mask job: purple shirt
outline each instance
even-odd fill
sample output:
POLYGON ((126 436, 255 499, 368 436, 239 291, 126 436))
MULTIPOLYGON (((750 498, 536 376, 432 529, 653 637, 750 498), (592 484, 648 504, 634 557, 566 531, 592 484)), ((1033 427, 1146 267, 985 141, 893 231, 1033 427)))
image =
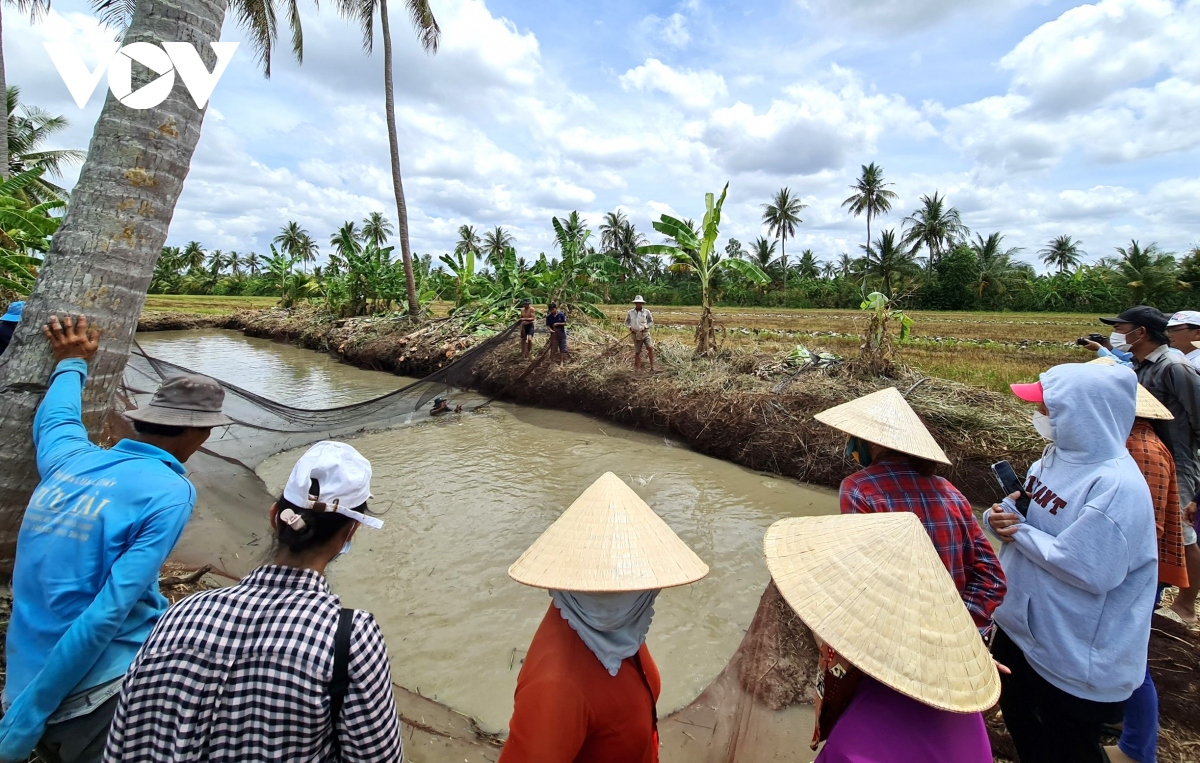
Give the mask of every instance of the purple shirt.
POLYGON ((864 675, 847 709, 837 721, 815 763, 906 763, 910 761, 925 763, 992 763, 993 758, 982 713, 959 714, 936 709, 903 695, 864 675))

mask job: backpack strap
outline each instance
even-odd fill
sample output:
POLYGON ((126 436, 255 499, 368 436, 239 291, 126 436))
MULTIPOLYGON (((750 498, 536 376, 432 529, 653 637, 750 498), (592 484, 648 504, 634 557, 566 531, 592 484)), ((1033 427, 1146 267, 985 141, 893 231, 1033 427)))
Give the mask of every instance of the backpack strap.
POLYGON ((355 610, 343 607, 340 611, 334 642, 334 657, 332 677, 329 684, 331 721, 333 732, 333 744, 335 752, 339 749, 337 734, 338 722, 349 685, 349 664, 353 622, 355 610))

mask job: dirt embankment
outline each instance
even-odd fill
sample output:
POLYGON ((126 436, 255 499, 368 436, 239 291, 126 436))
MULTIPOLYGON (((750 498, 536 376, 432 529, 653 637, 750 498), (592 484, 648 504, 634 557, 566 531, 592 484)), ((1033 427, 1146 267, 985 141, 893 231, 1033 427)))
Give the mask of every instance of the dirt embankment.
MULTIPOLYGON (((752 468, 834 487, 854 468, 842 455, 845 436, 813 420, 814 413, 889 385, 898 387, 918 411, 955 465, 943 472, 975 503, 990 503, 999 496, 988 465, 1008 458, 1019 473, 1040 455, 1041 443, 1028 423, 1030 411, 1010 396, 955 383, 906 373, 895 379, 863 379, 842 369, 818 369, 798 374, 779 357, 738 350, 709 359, 693 359, 690 348, 677 340, 659 341, 657 374, 635 373, 620 333, 602 327, 578 327, 571 336, 572 354, 566 366, 544 361, 532 370, 520 357, 516 341, 479 361, 476 368, 480 390, 518 402, 585 413, 677 438, 698 451, 752 468)), ((442 367, 487 335, 464 335, 452 321, 432 321, 417 329, 403 317, 337 319, 316 312, 275 309, 212 317, 196 316, 151 316, 141 329, 209 327, 239 329, 247 334, 333 354, 349 364, 410 376, 423 376, 442 367)), ((537 337, 540 352, 545 338, 537 337)))

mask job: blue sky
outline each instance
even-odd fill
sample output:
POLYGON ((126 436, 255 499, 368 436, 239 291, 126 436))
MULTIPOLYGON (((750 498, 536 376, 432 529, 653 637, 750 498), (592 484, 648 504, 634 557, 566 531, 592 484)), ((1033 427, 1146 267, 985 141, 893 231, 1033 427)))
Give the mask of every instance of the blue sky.
MULTIPOLYGON (((1135 238, 1181 252, 1200 242, 1200 0, 1101 0, 1092 4, 1030 0, 814 0, 585 3, 541 0, 431 0, 444 32, 437 56, 421 53, 403 13, 393 11, 401 153, 415 251, 439 253, 451 249, 460 224, 509 227, 523 256, 552 251, 549 218, 577 208, 593 225, 618 206, 653 239, 650 221, 663 212, 700 217, 704 192, 731 183, 723 232, 747 244, 761 234, 760 205, 785 185, 809 205, 791 253, 810 246, 822 260, 860 251, 865 225, 839 207, 863 163, 878 162, 901 199, 878 227, 899 227, 924 194, 940 191, 961 210, 967 226, 981 234, 999 231, 1029 259, 1055 234, 1080 238, 1092 260, 1135 238)), ((305 13, 306 53, 303 67, 278 54, 270 81, 260 76, 249 47, 241 47, 216 89, 168 243, 199 239, 206 247, 261 252, 281 226, 294 218, 324 246, 338 225, 378 210, 394 218, 382 106, 382 55, 364 56, 356 28, 338 18, 328 4, 305 13)), ((32 26, 5 7, 4 42, 9 81, 22 86, 24 99, 74 120, 60 145, 85 147, 101 103, 99 90, 83 110, 76 108, 40 43, 70 39, 84 51, 111 39, 79 0, 57 1, 49 17, 32 26)), ((223 40, 244 39, 236 25, 227 22, 223 40)))

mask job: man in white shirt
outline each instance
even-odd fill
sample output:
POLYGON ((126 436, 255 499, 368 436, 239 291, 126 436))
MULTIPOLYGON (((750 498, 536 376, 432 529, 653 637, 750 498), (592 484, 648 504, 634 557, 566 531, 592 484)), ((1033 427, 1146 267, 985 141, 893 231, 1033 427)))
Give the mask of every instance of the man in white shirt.
POLYGON ((644 300, 640 294, 634 298, 634 308, 627 311, 625 325, 629 328, 634 344, 634 361, 636 370, 641 370, 641 356, 643 345, 648 353, 650 372, 654 372, 655 349, 649 331, 653 323, 651 312, 644 307, 644 300))
POLYGON ((1195 346, 1195 342, 1200 342, 1200 311, 1185 310, 1174 313, 1170 318, 1167 325, 1166 331, 1171 347, 1183 353, 1190 364, 1200 370, 1200 350, 1195 346))

